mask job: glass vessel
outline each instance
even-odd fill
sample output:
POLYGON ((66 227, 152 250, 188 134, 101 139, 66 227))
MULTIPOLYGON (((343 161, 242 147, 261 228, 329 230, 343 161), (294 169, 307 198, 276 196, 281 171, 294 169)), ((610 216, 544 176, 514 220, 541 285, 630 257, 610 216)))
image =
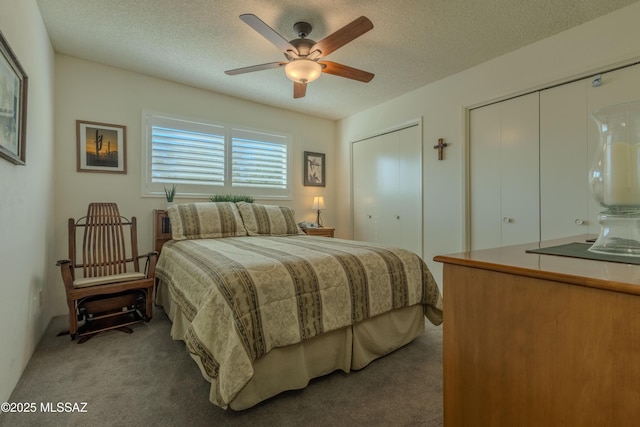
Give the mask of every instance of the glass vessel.
POLYGON ((597 154, 593 165, 589 173, 590 187, 594 196, 604 209, 599 215, 599 221, 601 228, 599 236, 589 250, 593 252, 613 255, 640 256, 640 101, 605 107, 592 113, 591 117, 598 127, 600 140, 597 154))

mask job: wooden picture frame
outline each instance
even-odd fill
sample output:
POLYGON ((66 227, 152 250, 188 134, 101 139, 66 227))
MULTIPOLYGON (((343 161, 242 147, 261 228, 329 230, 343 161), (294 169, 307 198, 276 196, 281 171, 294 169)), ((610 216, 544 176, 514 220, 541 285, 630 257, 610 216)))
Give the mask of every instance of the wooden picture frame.
POLYGON ((326 186, 325 163, 325 154, 305 151, 304 154, 304 186, 315 186, 324 187, 326 186))
POLYGON ((90 172, 117 173, 126 174, 126 126, 120 125, 76 120, 77 148, 77 172, 90 172))
POLYGON ((26 165, 26 143, 27 97, 28 78, 17 58, 0 31, 0 156, 12 163, 22 165, 26 165))

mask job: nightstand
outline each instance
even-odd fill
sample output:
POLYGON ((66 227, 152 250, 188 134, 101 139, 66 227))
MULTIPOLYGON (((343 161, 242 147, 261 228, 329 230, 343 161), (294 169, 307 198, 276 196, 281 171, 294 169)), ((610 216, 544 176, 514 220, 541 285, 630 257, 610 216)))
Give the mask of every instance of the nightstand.
POLYGON ((168 241, 171 240, 172 236, 171 225, 169 219, 168 214, 166 210, 154 209, 154 220, 153 243, 155 251, 159 252, 160 254, 163 244, 168 241))
POLYGON ((302 230, 305 234, 313 236, 321 236, 334 238, 334 234, 335 228, 329 227, 323 227, 321 228, 302 228, 302 230))

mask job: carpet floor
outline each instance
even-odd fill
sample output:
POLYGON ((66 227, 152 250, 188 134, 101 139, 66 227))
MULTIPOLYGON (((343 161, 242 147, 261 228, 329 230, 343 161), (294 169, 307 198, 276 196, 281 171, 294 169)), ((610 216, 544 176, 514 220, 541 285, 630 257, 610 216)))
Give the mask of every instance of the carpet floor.
POLYGON ((170 336, 171 323, 162 310, 158 308, 151 322, 132 326, 134 333, 109 332, 101 334, 79 346, 67 336, 57 337, 57 333, 66 328, 67 317, 57 317, 53 319, 26 368, 9 401, 36 410, 30 413, 0 413, 0 426, 182 426, 364 426, 442 426, 443 415, 442 368, 442 327, 435 327, 427 322, 426 332, 408 345, 372 363, 364 369, 347 374, 339 371, 312 381, 306 389, 285 392, 245 411, 222 410, 208 401, 209 383, 204 380, 196 364, 187 353, 183 342, 172 340, 170 336))

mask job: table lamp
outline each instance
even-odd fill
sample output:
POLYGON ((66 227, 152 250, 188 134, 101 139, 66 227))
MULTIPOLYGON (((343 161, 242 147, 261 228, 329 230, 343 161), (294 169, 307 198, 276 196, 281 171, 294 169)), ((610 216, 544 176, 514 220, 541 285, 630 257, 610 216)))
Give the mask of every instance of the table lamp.
POLYGON ((316 221, 318 225, 318 227, 323 227, 322 223, 321 222, 321 217, 320 217, 322 208, 323 209, 325 209, 325 206, 324 197, 320 196, 316 196, 313 201, 312 208, 312 209, 317 210, 317 219, 316 221))

